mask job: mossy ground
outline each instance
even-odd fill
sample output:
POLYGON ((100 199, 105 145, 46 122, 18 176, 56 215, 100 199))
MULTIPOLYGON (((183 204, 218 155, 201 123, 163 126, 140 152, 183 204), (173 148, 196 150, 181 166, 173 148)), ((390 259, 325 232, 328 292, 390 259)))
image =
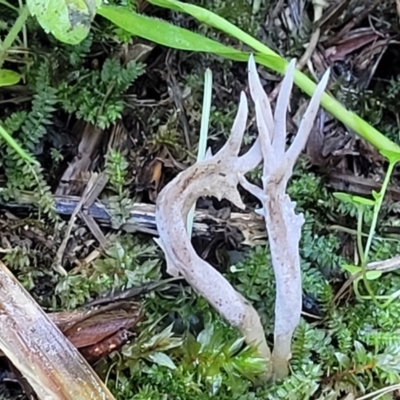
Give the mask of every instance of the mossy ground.
MULTIPOLYGON (((215 150, 226 140, 236 111, 240 91, 247 89, 246 65, 224 60, 205 54, 185 54, 156 46, 142 61, 128 61, 130 52, 144 41, 129 38, 126 34, 98 19, 89 38, 79 46, 67 46, 44 34, 33 20, 28 21, 29 54, 9 55, 8 66, 17 61, 26 79, 22 85, 0 90, 0 121, 41 163, 36 182, 7 145, 1 142, 1 239, 2 259, 41 305, 49 311, 73 309, 105 292, 139 286, 166 276, 162 254, 148 234, 123 232, 127 209, 133 201, 152 203, 160 189, 185 166, 194 163, 200 123, 204 69, 211 67, 214 83, 209 145, 215 150), (76 223, 63 258, 63 267, 69 274, 63 278, 53 267, 53 262, 65 234, 67 221, 56 215, 52 196, 60 186, 60 180, 78 150, 82 135, 80 119, 102 128, 95 133, 104 136, 90 164, 90 171, 105 171, 110 179, 100 197, 108 202, 112 211, 112 227, 103 228, 108 248, 88 263, 81 262, 100 247, 83 221, 76 223), (26 196, 32 204, 18 207, 14 204, 26 196), (160 172, 159 158, 164 162, 160 172), (185 112, 176 112, 177 105, 185 112)), ((255 399, 331 399, 354 398, 400 382, 399 304, 397 300, 381 310, 370 300, 356 297, 351 285, 340 298, 335 297, 348 277, 341 265, 357 261, 355 237, 357 210, 338 201, 332 194, 337 188, 331 172, 360 179, 354 187, 345 180, 344 187, 363 191, 363 179, 381 180, 386 168, 373 150, 328 116, 330 138, 345 137, 333 146, 325 143, 325 160, 323 164, 304 154, 300 159, 288 192, 306 218, 301 245, 301 253, 304 287, 303 318, 295 336, 290 378, 280 383, 261 385, 256 380, 262 366, 231 329, 192 290, 182 283, 167 285, 140 298, 147 313, 138 338, 96 365, 96 370, 105 379, 118 400, 255 399)), ((388 60, 399 58, 398 46, 393 42, 379 58, 373 52, 361 70, 355 61, 365 47, 353 51, 332 63, 333 73, 332 91, 344 104, 398 142, 400 82, 399 68, 388 60)), ((274 281, 267 244, 249 248, 227 232, 215 234, 214 240, 195 238, 196 250, 227 276, 232 283, 259 311, 270 341, 273 333, 274 281)), ((301 56, 312 32, 312 2, 289 2, 279 9, 274 1, 263 1, 256 15, 252 15, 252 5, 243 0, 233 2, 200 0, 196 4, 207 7, 263 41, 287 58, 301 56)), ((372 242, 371 260, 385 260, 398 254, 400 249, 397 225, 396 173, 392 183, 393 194, 384 205, 379 220, 377 237, 372 242)), ((389 2, 382 2, 352 28, 366 28, 373 20, 375 29, 386 35, 397 35, 399 30, 395 6, 389 2)), ((146 12, 235 46, 240 45, 219 32, 198 24, 186 16, 148 7, 146 12)), ((324 27, 317 52, 333 47, 325 44, 364 8, 360 2, 350 1, 348 7, 324 27)), ((392 294, 399 288, 400 278, 396 272, 391 272, 370 283, 376 295, 392 294)), ((14 14, 0 4, 0 34, 4 35, 13 23, 14 14)), ((295 90, 289 130, 295 126, 296 112, 306 96, 295 90)), ((5 381, 0 386, 0 396, 13 399, 22 394, 5 381)), ((262 75, 267 91, 272 91, 280 79, 263 70, 262 75)), ((253 122, 246 133, 246 145, 255 139, 256 129, 253 122)), ((202 205, 223 210, 229 205, 213 201, 202 205)), ((364 214, 365 232, 371 222, 372 212, 364 214)), ((248 196, 245 201, 251 211, 258 204, 248 196)), ((77 185, 70 192, 81 196, 84 185, 77 185)), ((255 171, 251 178, 257 183, 260 174, 255 171)), ((87 172, 78 177, 87 183, 87 172)), ((384 399, 396 398, 390 391, 384 399)))

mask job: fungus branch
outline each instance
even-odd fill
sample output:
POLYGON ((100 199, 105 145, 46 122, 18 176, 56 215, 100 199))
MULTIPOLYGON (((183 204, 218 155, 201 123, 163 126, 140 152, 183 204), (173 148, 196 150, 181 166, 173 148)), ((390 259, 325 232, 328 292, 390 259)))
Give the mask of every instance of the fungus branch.
POLYGON ((273 368, 276 378, 280 379, 288 375, 288 362, 291 356, 291 342, 294 331, 299 323, 302 303, 302 289, 299 250, 299 243, 301 235, 301 228, 304 222, 303 215, 295 214, 295 205, 286 193, 287 184, 293 172, 294 165, 306 143, 317 113, 321 97, 324 92, 329 76, 329 71, 326 72, 318 86, 302 119, 298 132, 289 148, 285 150, 286 136, 286 116, 292 88, 295 69, 295 60, 292 60, 287 69, 277 101, 275 113, 273 118, 267 95, 262 88, 258 75, 253 57, 249 61, 249 76, 250 92, 256 108, 256 117, 262 155, 264 160, 262 181, 263 189, 251 184, 242 176, 240 180, 241 185, 259 199, 263 207, 259 212, 264 216, 266 225, 276 283, 275 321, 274 332, 274 347, 272 355, 273 368))
POLYGON ((261 86, 252 56, 249 62, 249 78, 251 94, 255 104, 259 137, 251 149, 243 156, 238 156, 247 119, 247 101, 245 95, 241 94, 239 108, 229 139, 223 148, 213 156, 209 153, 207 159, 197 163, 181 173, 162 190, 157 199, 156 219, 159 235, 157 242, 165 253, 168 273, 175 276, 181 274, 193 288, 209 302, 229 323, 238 328, 248 344, 256 344, 261 358, 270 359, 271 355, 259 317, 256 311, 231 285, 222 275, 197 255, 192 246, 186 230, 186 220, 189 210, 200 196, 214 196, 219 199, 226 198, 240 208, 245 208, 237 188, 239 182, 263 203, 262 213, 265 217, 276 281, 277 293, 275 311, 275 346, 272 356, 274 372, 278 378, 286 376, 288 371, 287 364, 290 357, 291 338, 300 318, 302 293, 299 254, 298 250, 303 216, 294 214, 295 205, 285 192, 288 181, 292 174, 295 161, 304 147, 318 109, 320 99, 328 79, 327 72, 318 87, 303 118, 298 133, 289 149, 285 152, 286 138, 286 114, 292 88, 295 65, 291 62, 283 82, 274 117, 267 96, 261 86), (247 182, 244 175, 258 165, 264 159, 262 189, 247 182))
POLYGON ((197 163, 181 173, 162 190, 157 199, 156 212, 156 219, 159 235, 157 242, 163 250, 166 256, 168 273, 175 276, 181 274, 194 289, 200 294, 231 324, 239 329, 247 342, 258 345, 259 355, 269 360, 270 353, 259 317, 255 310, 231 285, 221 274, 197 255, 192 246, 186 230, 186 217, 191 207, 200 196, 214 196, 219 199, 226 198, 240 208, 244 206, 237 189, 239 178, 239 173, 244 174, 260 163, 261 159, 261 153, 256 145, 244 156, 238 156, 247 119, 247 101, 245 96, 242 92, 239 108, 230 137, 225 145, 218 153, 213 156, 209 154, 207 159, 197 163))

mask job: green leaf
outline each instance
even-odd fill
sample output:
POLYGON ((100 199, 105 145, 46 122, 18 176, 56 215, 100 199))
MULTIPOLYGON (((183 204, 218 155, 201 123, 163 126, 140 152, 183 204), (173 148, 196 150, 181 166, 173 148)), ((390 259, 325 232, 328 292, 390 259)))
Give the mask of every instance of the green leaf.
POLYGON ((336 357, 338 361, 340 366, 344 369, 349 368, 350 364, 351 366, 351 361, 348 355, 342 353, 336 352, 335 353, 335 357, 336 357))
POLYGON ((192 16, 201 22, 220 30, 240 40, 244 43, 251 47, 256 51, 266 56, 274 56, 281 59, 286 63, 286 61, 276 53, 259 41, 222 17, 204 8, 191 4, 185 3, 175 0, 149 0, 149 2, 155 5, 186 13, 192 16))
POLYGON ((362 271, 362 269, 361 267, 350 264, 343 264, 342 267, 345 270, 349 272, 353 275, 362 271))
POLYGON ((228 58, 241 61, 247 61, 250 54, 230 48, 215 41, 200 35, 158 19, 152 18, 132 12, 127 9, 104 5, 98 10, 98 14, 106 18, 118 26, 134 35, 147 39, 161 45, 181 50, 213 53, 228 58))
POLYGON ((267 55, 260 53, 255 55, 255 60, 260 64, 268 67, 283 74, 284 74, 288 65, 288 62, 283 58, 277 55, 267 55))
POLYGON ((60 41, 70 44, 78 44, 88 35, 92 21, 96 13, 96 6, 100 5, 99 0, 27 0, 27 5, 31 14, 37 17, 39 23, 46 32, 50 32, 60 41))
POLYGON ((344 202, 345 202, 349 203, 354 204, 353 197, 352 195, 346 193, 340 192, 337 192, 333 193, 333 196, 338 199, 344 202))
POLYGON ((372 208, 375 204, 375 201, 372 200, 364 197, 356 196, 352 196, 353 201, 358 204, 366 206, 371 206, 372 208))
POLYGON ((201 331, 197 337, 197 343, 198 341, 201 345, 202 350, 204 350, 210 343, 212 339, 212 337, 214 333, 214 329, 213 325, 209 324, 203 331, 201 331))
POLYGON ((364 197, 359 196, 355 196, 345 193, 340 192, 336 192, 332 194, 335 196, 333 197, 335 197, 341 201, 353 204, 357 206, 360 205, 373 207, 375 205, 375 201, 372 200, 364 197))
POLYGON ((400 161, 400 152, 392 151, 384 149, 379 152, 383 155, 383 156, 387 158, 390 163, 396 163, 400 161))
POLYGON ((19 74, 13 71, 4 69, 0 69, 0 87, 16 85, 14 84, 18 83, 21 77, 19 74))
POLYGON ((365 348, 361 342, 357 341, 354 342, 355 353, 357 357, 357 361, 367 361, 367 353, 365 348))
POLYGON ((228 351, 230 355, 234 355, 235 353, 239 351, 242 346, 244 342, 244 338, 243 337, 236 339, 231 345, 230 343, 229 349, 228 351))
POLYGON ((367 271, 366 274, 366 278, 371 281, 371 280, 375 280, 381 277, 382 276, 382 272, 380 271, 367 271))
POLYGON ((161 366, 164 366, 172 370, 176 370, 176 366, 172 360, 167 354, 160 352, 156 352, 154 353, 149 355, 148 358, 153 362, 161 366))
MULTIPOLYGON (((181 2, 176 0, 147 0, 152 4, 189 14, 200 21, 208 25, 218 29, 236 38, 252 48, 255 52, 255 59, 263 65, 281 73, 285 73, 285 68, 281 68, 288 63, 282 57, 256 39, 228 21, 212 12, 195 5, 181 2), (282 59, 279 65, 271 64, 267 58, 263 58, 263 56, 274 56, 282 59)), ((380 150, 400 151, 400 147, 357 115, 345 109, 336 99, 325 93, 322 98, 321 105, 340 121, 366 139, 373 145, 380 150)), ((294 83, 310 96, 315 92, 316 85, 308 76, 296 69, 294 83)))
MULTIPOLYGON (((362 272, 362 268, 361 267, 350 264, 343 264, 341 267, 352 275, 362 272)), ((366 273, 366 278, 369 280, 375 280, 382 276, 382 272, 380 271, 368 270, 366 273)))

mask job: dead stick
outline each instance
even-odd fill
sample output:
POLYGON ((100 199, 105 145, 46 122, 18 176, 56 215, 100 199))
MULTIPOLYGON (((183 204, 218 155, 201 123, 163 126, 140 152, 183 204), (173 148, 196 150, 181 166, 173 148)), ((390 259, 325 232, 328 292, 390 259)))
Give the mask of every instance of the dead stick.
MULTIPOLYGON (((222 218, 214 215, 207 210, 198 209, 195 213, 194 222, 194 229, 193 236, 213 239, 217 233, 222 234, 232 229, 240 232, 243 236, 245 245, 253 246, 266 241, 265 225, 262 217, 253 212, 242 213, 236 212, 232 212, 228 218, 222 218)), ((155 205, 143 203, 134 203, 130 210, 130 216, 125 223, 117 228, 127 232, 138 232, 147 233, 154 236, 158 235, 155 219, 155 205)), ((100 226, 111 227, 112 212, 105 202, 97 200, 89 207, 82 207, 86 214, 94 218, 100 226)), ((81 197, 75 196, 54 196, 56 212, 60 215, 69 216, 73 215, 74 211, 81 200, 81 197)), ((19 203, 7 203, 0 204, 0 208, 7 208, 17 215, 17 209, 31 207, 35 204, 33 195, 29 192, 23 192, 19 198, 19 203)))

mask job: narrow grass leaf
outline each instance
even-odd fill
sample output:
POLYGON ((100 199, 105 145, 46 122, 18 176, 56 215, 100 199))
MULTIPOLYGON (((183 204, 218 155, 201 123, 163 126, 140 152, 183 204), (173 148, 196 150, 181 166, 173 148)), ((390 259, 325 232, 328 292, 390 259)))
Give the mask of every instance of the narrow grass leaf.
MULTIPOLYGON (((249 46, 256 51, 255 58, 257 62, 279 73, 284 73, 287 64, 286 60, 262 43, 226 20, 210 11, 194 5, 185 3, 175 0, 148 0, 152 4, 178 11, 184 12, 206 24, 222 31, 241 41, 249 46)), ((395 152, 400 151, 400 147, 357 115, 345 109, 337 100, 325 93, 321 100, 321 105, 336 118, 380 150, 387 150, 395 152)), ((317 86, 310 78, 300 71, 296 70, 294 80, 296 85, 311 97, 317 86)))
POLYGON ((103 5, 97 13, 106 18, 121 28, 132 34, 146 39, 165 46, 181 50, 212 53, 227 58, 240 61, 247 61, 249 54, 241 51, 236 50, 183 28, 173 25, 165 21, 138 14, 122 8, 103 5))
POLYGON ((177 11, 184 12, 192 16, 201 22, 220 30, 241 41, 251 47, 258 52, 268 55, 279 56, 279 55, 263 44, 259 41, 236 26, 218 15, 199 6, 174 0, 149 0, 149 2, 155 5, 177 11))
MULTIPOLYGON (((200 134, 198 148, 197 158, 197 162, 204 160, 206 155, 206 150, 208 135, 210 114, 211 110, 212 92, 212 71, 207 68, 205 75, 204 89, 203 102, 201 122, 200 134)), ((193 229, 194 215, 196 204, 195 202, 192 207, 188 214, 187 221, 187 229, 189 237, 191 237, 193 229)))
POLYGON ((24 151, 21 147, 7 131, 0 125, 0 135, 7 144, 16 151, 17 154, 25 161, 32 164, 35 164, 36 162, 28 153, 24 151))

